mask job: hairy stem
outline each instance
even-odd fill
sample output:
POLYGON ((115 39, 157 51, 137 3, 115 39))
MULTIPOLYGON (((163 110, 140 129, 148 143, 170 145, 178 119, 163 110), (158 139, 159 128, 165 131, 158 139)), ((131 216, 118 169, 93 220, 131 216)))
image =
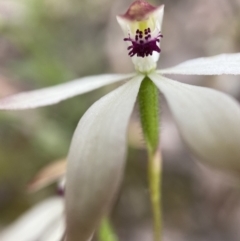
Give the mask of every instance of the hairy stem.
POLYGON ((161 197, 160 193, 161 185, 161 157, 159 149, 158 151, 159 139, 159 106, 158 91, 156 87, 151 80, 146 76, 142 83, 139 91, 138 98, 140 114, 141 122, 144 138, 146 142, 148 154, 148 175, 150 195, 153 215, 154 229, 154 241, 161 241, 162 230, 161 213, 161 197))
POLYGON ((158 91, 156 87, 151 80, 147 77, 146 76, 140 87, 138 97, 140 113, 142 127, 144 136, 147 146, 148 152, 152 153, 151 154, 155 152, 158 146, 159 140, 159 110, 158 95, 158 91))

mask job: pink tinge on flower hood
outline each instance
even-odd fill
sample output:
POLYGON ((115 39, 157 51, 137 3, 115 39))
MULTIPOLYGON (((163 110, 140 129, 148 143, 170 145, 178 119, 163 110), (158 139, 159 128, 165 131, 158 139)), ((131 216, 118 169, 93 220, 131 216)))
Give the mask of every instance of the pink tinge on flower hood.
POLYGON ((120 15, 118 16, 127 19, 131 21, 141 21, 146 19, 150 13, 151 13, 157 9, 158 8, 153 6, 147 2, 143 0, 138 0, 134 2, 133 2, 130 6, 126 13, 122 15, 120 15))

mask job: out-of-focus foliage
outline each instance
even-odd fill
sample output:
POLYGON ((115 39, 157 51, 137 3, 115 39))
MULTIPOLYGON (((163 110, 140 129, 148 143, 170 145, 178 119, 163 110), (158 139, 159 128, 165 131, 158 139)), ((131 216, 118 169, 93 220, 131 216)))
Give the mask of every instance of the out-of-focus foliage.
MULTIPOLYGON (((0 0, 0 97, 20 91, 48 86, 67 81, 80 76, 111 72, 127 72, 133 68, 123 41, 122 33, 115 20, 115 15, 124 12, 129 4, 128 0, 98 0, 94 1, 80 0, 0 0)), ((238 241, 240 236, 239 228, 240 222, 240 193, 234 181, 229 181, 229 177, 198 166, 189 155, 180 139, 170 115, 162 98, 161 145, 164 159, 163 174, 163 204, 165 241, 209 241, 238 241)), ((63 102, 57 105, 28 111, 0 112, 0 228, 10 222, 33 204, 56 193, 54 184, 34 194, 27 193, 27 185, 39 170, 54 160, 64 158, 67 154, 72 134, 81 116, 92 103, 113 88, 110 86, 63 102)), ((166 0, 153 2, 156 4, 165 3, 165 15, 163 25, 162 53, 160 63, 163 68, 191 58, 212 55, 224 52, 240 52, 240 0, 166 0)), ((139 135, 137 107, 130 126, 130 148, 127 169, 123 187, 113 211, 114 226, 121 240, 142 241, 152 240, 151 218, 146 175, 147 159, 145 151, 142 147, 143 141, 139 135)), ((181 77, 182 81, 210 86, 232 94, 240 101, 240 80, 236 77, 223 76, 207 78, 199 77, 181 77)))

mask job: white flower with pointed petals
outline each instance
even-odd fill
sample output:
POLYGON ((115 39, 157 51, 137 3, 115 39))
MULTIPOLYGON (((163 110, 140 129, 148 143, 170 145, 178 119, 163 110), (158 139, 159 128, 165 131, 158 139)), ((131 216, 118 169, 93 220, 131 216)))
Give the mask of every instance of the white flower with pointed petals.
POLYGON ((126 135, 129 119, 135 103, 141 83, 145 77, 151 79, 166 99, 172 112, 183 139, 191 150, 202 160, 212 165, 234 171, 240 171, 240 108, 238 103, 232 98, 220 92, 206 88, 189 85, 174 81, 163 76, 167 74, 215 75, 226 74, 240 75, 240 54, 226 54, 208 58, 202 58, 188 61, 171 68, 156 71, 156 63, 160 55, 161 28, 164 6, 155 7, 142 0, 138 0, 132 4, 126 14, 117 17, 125 35, 124 39, 128 44, 129 54, 133 60, 137 73, 128 75, 117 75, 111 74, 87 77, 57 86, 11 96, 0 101, 0 109, 21 109, 34 108, 54 104, 66 99, 101 87, 105 85, 128 79, 130 80, 92 105, 81 119, 74 134, 69 152, 66 191, 66 207, 67 241, 85 241, 90 238, 101 218, 109 209, 116 193, 122 177, 125 162, 126 148, 126 135))

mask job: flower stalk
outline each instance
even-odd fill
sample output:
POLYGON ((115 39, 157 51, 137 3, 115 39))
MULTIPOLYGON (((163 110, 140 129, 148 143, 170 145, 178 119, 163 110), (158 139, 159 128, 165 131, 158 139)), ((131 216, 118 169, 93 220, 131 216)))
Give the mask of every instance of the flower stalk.
POLYGON ((160 152, 161 151, 157 150, 154 155, 149 155, 148 160, 148 174, 149 186, 151 202, 153 215, 154 229, 154 241, 161 241, 162 239, 162 222, 161 201, 161 175, 162 171, 161 164, 161 159, 160 152))
POLYGON ((140 113, 141 122, 144 138, 146 142, 148 154, 148 176, 150 196, 152 208, 153 215, 154 229, 154 241, 160 241, 162 232, 161 211, 161 192, 160 194, 161 186, 161 160, 160 153, 158 149, 159 139, 159 104, 158 91, 156 87, 151 80, 147 77, 145 77, 141 85, 138 96, 138 100, 140 113))
POLYGON ((104 217, 101 222, 98 232, 98 239, 101 241, 118 241, 118 239, 116 235, 110 222, 109 218, 105 217, 104 217))

